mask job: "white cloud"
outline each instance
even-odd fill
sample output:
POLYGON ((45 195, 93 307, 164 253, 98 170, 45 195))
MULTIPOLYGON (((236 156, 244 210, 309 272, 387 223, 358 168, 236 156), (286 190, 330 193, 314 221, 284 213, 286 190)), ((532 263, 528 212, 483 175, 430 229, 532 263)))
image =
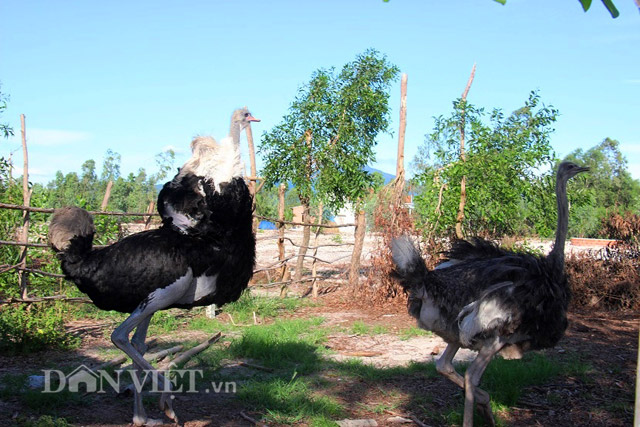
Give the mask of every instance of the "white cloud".
POLYGON ((91 134, 87 132, 50 129, 27 129, 27 141, 29 145, 47 147, 59 146, 90 141, 92 138, 91 134))

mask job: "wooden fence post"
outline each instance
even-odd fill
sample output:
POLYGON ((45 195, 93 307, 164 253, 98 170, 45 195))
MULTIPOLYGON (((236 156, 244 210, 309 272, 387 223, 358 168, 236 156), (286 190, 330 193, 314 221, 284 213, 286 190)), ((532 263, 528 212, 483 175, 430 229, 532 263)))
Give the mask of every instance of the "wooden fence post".
MULTIPOLYGON (((288 279, 288 269, 286 263, 284 263, 285 255, 284 237, 285 229, 284 218, 285 220, 285 183, 281 183, 279 187, 278 196, 278 241, 279 261, 282 263, 281 267, 280 282, 286 282, 288 279)), ((281 287, 280 297, 285 298, 287 294, 288 284, 283 283, 281 287)))
MULTIPOLYGON (((26 270, 25 272, 28 247, 26 245, 28 242, 29 228, 30 218, 29 211, 25 209, 23 212, 23 219, 21 240, 25 245, 22 249, 19 260, 19 264, 20 268, 19 273, 19 282, 21 298, 23 299, 27 299, 28 291, 28 273, 26 270)), ((21 113, 21 129, 23 156, 24 161, 23 166, 23 204, 26 208, 30 206, 31 192, 29 188, 28 169, 28 156, 26 136, 25 115, 21 113)))
MULTIPOLYGON (((248 144, 248 148, 250 163, 250 169, 251 177, 257 179, 257 174, 255 152, 254 141, 253 139, 251 123, 248 123, 245 129, 248 144)), ((249 187, 250 193, 253 199, 253 207, 255 212, 255 203, 256 190, 257 182, 253 179, 249 181, 249 187)), ((258 219, 254 217, 253 222, 253 231, 256 232, 258 225, 258 219)))
POLYGON ((356 225, 354 233, 355 240, 352 255, 349 276, 349 285, 354 286, 358 284, 360 273, 360 264, 364 243, 366 228, 366 218, 364 210, 358 208, 356 220, 356 225))
POLYGON ((396 209, 401 205, 405 181, 404 156, 404 151, 406 128, 406 117, 407 107, 406 103, 407 89, 407 83, 408 77, 406 73, 402 75, 401 84, 401 94, 400 117, 399 132, 397 158, 396 173, 396 179, 394 189, 394 194, 393 201, 394 205, 392 223, 392 227, 395 223, 396 217, 396 209))

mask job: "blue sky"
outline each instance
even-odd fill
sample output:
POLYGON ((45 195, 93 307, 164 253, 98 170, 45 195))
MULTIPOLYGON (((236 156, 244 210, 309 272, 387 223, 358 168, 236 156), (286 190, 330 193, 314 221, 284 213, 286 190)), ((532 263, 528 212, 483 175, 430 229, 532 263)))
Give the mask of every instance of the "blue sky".
MULTIPOLYGON (((409 162, 433 127, 433 117, 450 112, 452 101, 461 95, 474 62, 478 67, 468 100, 478 106, 512 111, 522 105, 531 90, 538 90, 544 103, 554 105, 561 114, 551 141, 560 157, 577 148, 589 149, 607 137, 619 140, 633 177, 640 178, 640 16, 633 0, 616 0, 621 16, 613 20, 598 0, 585 14, 577 0, 508 0, 505 7, 491 0, 426 1, 422 0, 383 0, 231 1, 53 1, 3 0, 0 4, 0 80, 3 92, 11 97, 2 119, 14 127, 17 137, 0 141, 0 156, 12 152, 18 175, 21 171, 20 114, 26 115, 31 181, 47 183, 57 171, 79 171, 83 161, 94 158, 100 167, 108 147, 122 155, 122 172, 155 171, 154 156, 170 146, 177 151, 176 167, 186 161, 190 141, 194 135, 210 134, 219 139, 226 136, 232 109, 246 104, 261 122, 253 126, 255 139, 281 121, 297 91, 317 68, 340 67, 368 48, 376 48, 408 75, 406 157, 409 162)), ((395 170, 399 101, 399 79, 391 89, 393 135, 379 136, 376 167, 392 174, 395 170)))

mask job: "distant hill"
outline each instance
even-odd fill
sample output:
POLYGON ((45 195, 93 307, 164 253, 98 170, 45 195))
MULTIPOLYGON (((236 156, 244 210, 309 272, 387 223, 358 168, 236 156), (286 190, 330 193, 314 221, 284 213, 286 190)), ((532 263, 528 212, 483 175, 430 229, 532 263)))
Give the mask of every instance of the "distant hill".
POLYGON ((383 176, 385 185, 387 184, 395 178, 395 175, 387 173, 369 166, 365 166, 364 170, 370 173, 374 173, 375 172, 379 173, 383 176))

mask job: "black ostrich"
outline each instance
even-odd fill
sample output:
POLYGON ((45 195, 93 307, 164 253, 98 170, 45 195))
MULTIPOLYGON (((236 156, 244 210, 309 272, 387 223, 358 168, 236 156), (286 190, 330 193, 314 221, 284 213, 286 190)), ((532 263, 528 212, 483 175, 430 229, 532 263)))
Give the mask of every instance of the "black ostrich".
POLYGON ((437 371, 465 390, 464 427, 472 427, 473 421, 474 399, 485 418, 494 426, 489 394, 477 387, 486 367, 495 354, 500 352, 507 357, 518 358, 526 351, 553 347, 564 334, 567 327, 566 313, 570 294, 564 268, 564 250, 568 224, 568 204, 566 192, 567 181, 575 175, 588 169, 569 162, 562 162, 557 170, 556 191, 558 212, 555 245, 546 258, 499 249, 495 244, 481 239, 455 241, 446 259, 432 271, 428 270, 418 250, 406 236, 395 239, 392 244, 393 259, 403 288, 409 292, 408 308, 411 315, 417 319, 419 327, 435 332, 447 342, 448 346, 436 363, 437 371), (467 369, 464 378, 457 373, 452 363, 453 358, 460 347, 478 350, 478 355, 467 369))
MULTIPOLYGON (((131 358, 137 375, 141 370, 156 371, 144 358, 146 333, 151 318, 156 311, 172 308, 189 308, 213 304, 220 305, 237 300, 252 276, 255 260, 255 237, 252 230, 252 197, 242 177, 229 174, 216 182, 216 190, 202 178, 196 179, 185 173, 186 182, 206 182, 202 187, 203 195, 196 202, 198 223, 194 233, 187 233, 171 221, 165 221, 160 228, 131 235, 105 248, 92 249, 94 230, 92 218, 85 210, 74 207, 58 209, 51 220, 49 235, 50 244, 59 257, 65 277, 74 282, 81 291, 87 294, 97 307, 104 310, 114 310, 131 314, 111 335, 112 342, 131 358), (128 337, 135 328, 131 341, 128 337)), ((133 424, 138 425, 150 424, 158 421, 148 419, 143 407, 141 395, 134 388, 134 409, 133 424)), ((167 416, 177 422, 177 417, 172 407, 169 388, 157 385, 163 392, 159 404, 167 416)), ((201 157, 201 163, 216 167, 222 163, 221 155, 216 163, 201 157)), ((215 171, 200 169, 203 177, 215 176, 215 171)), ((163 375, 151 375, 154 380, 166 384, 163 375)), ((237 158, 233 150, 226 150, 232 162, 237 158)))
POLYGON ((252 122, 260 122, 245 108, 234 110, 231 119, 229 135, 218 143, 211 136, 201 136, 194 139, 191 144, 192 156, 183 166, 175 177, 164 185, 159 194, 157 203, 158 211, 164 223, 168 224, 186 234, 206 233, 217 226, 209 221, 202 221, 204 217, 208 220, 206 199, 213 194, 221 192, 221 186, 236 178, 240 179, 243 175, 244 169, 240 154, 240 132, 252 122))

